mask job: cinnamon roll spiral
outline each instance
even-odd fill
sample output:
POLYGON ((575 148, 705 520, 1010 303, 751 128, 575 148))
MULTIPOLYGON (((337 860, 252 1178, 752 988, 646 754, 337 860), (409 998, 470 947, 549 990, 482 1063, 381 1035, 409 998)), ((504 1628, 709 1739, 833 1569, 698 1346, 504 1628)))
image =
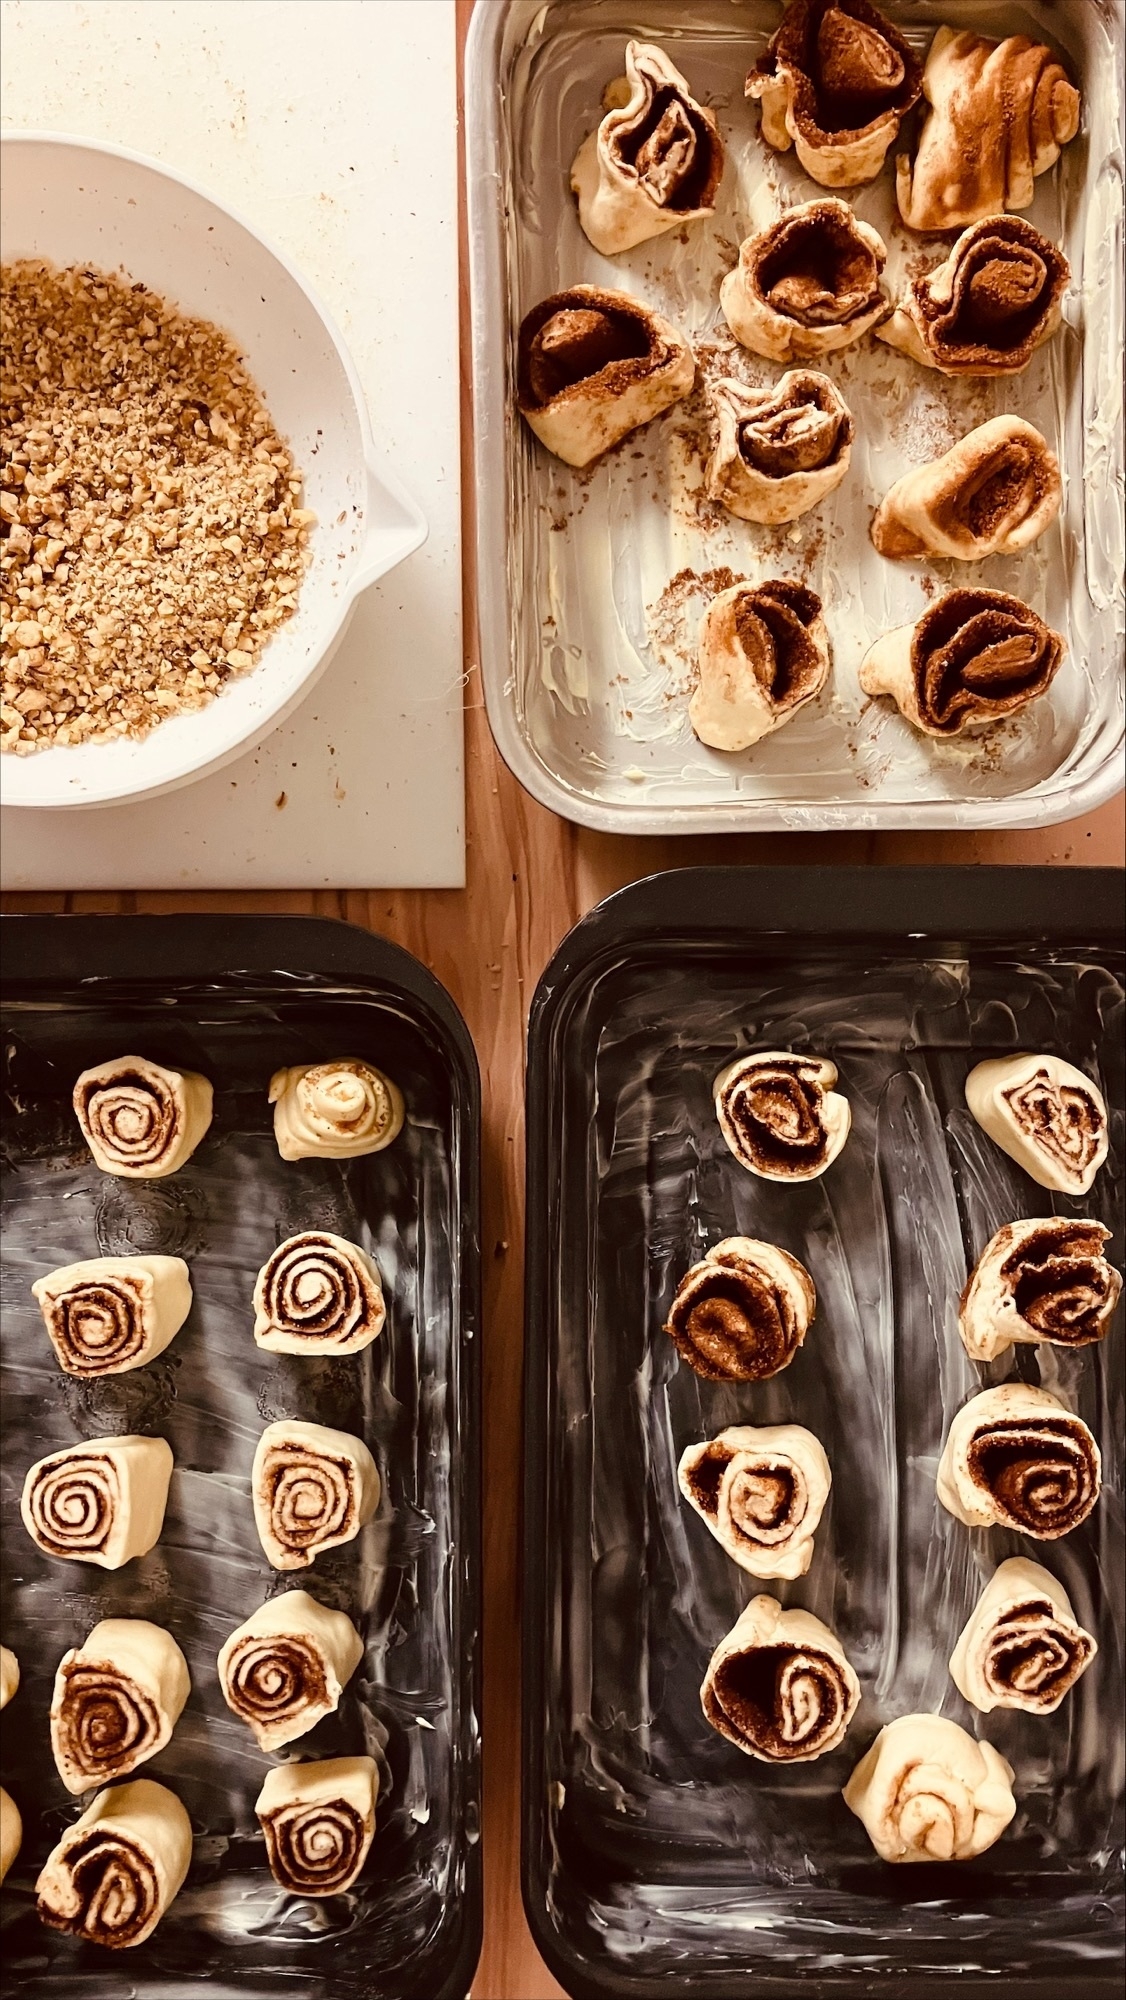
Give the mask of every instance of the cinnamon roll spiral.
POLYGON ((370 1757, 359 1756, 277 1766, 268 1773, 255 1807, 264 1832, 270 1871, 281 1889, 300 1896, 330 1896, 351 1887, 363 1866, 374 1834, 378 1781, 375 1763, 370 1757))
POLYGON ((745 749, 788 722, 823 689, 830 667, 829 643, 819 596, 806 586, 783 578, 754 585, 744 582, 730 587, 713 598, 701 623, 698 646, 698 682, 690 701, 689 716, 695 734, 711 747, 730 752, 745 749))
POLYGON ((66 1830, 41 1872, 36 1885, 38 1915, 47 1926, 112 1950, 137 1946, 150 1936, 182 1885, 193 1853, 191 1824, 185 1808, 170 1790, 154 1781, 142 1779, 100 1792, 78 1821, 66 1830))
POLYGON ((850 1130, 851 1114, 847 1100, 834 1090, 838 1075, 836 1067, 827 1059, 776 1051, 756 1051, 738 1059, 722 1071, 713 1085, 717 1116, 726 1143, 741 1166, 762 1178, 784 1182, 813 1179, 823 1173, 841 1151, 850 1130))
POLYGON ((179 1257, 152 1255, 88 1259, 53 1271, 32 1286, 60 1367, 70 1375, 87 1378, 127 1372, 147 1364, 170 1344, 186 1318, 193 1300, 187 1266, 179 1257))
POLYGON ((913 626, 897 627, 877 641, 860 662, 860 685, 872 696, 891 696, 911 726, 934 737, 951 737, 1013 715, 1046 692, 1064 659, 1066 641, 1018 598, 991 589, 959 587, 936 600, 913 626))
POLYGON ((819 1620, 803 1610, 783 1610, 776 1600, 765 1594, 753 1599, 711 1658, 701 1692, 703 1711, 710 1725, 747 1755, 773 1763, 811 1761, 840 1744, 860 1698, 859 1682, 835 1635, 819 1620))
POLYGON ((999 1565, 960 1636, 950 1662, 951 1675, 961 1694, 984 1713, 999 1706, 1044 1715, 1054 1712, 1093 1659, 1098 1647, 1093 1637, 1078 1624, 1066 1592, 1045 1568, 1024 1558, 1012 1558, 999 1565))
POLYGON ((749 1381, 767 1379, 788 1366, 804 1339, 817 1304, 814 1284, 802 1263, 779 1247, 752 1239, 735 1237, 716 1244, 680 1281, 665 1327, 683 1360, 700 1376, 714 1381, 749 1381))
POLYGON ((283 1420, 266 1427, 256 1449, 252 1473, 253 1506, 259 1535, 270 1562, 280 1570, 309 1566, 320 1552, 353 1539, 379 1506, 380 1480, 374 1461, 364 1442, 351 1434, 300 1421, 283 1420))
POLYGON ((869 0, 792 0, 764 55, 746 78, 746 96, 762 100, 762 136, 770 147, 783 151, 795 143, 800 164, 815 181, 830 187, 856 186, 877 176, 904 118, 921 95, 921 65, 907 41, 869 0))
POLYGON ((821 1444, 813 1434, 797 1424, 765 1427, 733 1426, 706 1443, 690 1445, 682 1455, 677 1473, 681 1491, 732 1559, 751 1574, 761 1577, 795 1578, 807 1572, 813 1554, 813 1539, 830 1489, 832 1472, 821 1444))
POLYGON ((362 1351, 380 1334, 387 1316, 380 1275, 374 1262, 361 1247, 328 1232, 305 1231, 282 1242, 259 1272, 254 1291, 254 1338, 259 1346, 269 1351, 296 1354, 343 1355, 362 1351))
POLYGON ((25 1479, 20 1509, 26 1529, 44 1553, 115 1569, 151 1548, 160 1536, 173 1462, 171 1449, 163 1438, 129 1435, 96 1439, 55 1452, 32 1466, 25 1479))
POLYGON ((937 1478, 938 1497, 951 1514, 971 1526, 1003 1525, 1042 1540, 1058 1539, 1082 1523, 1096 1505, 1102 1480, 1099 1448, 1087 1425, 1048 1392, 1017 1382, 1007 1382, 973 1397, 955 1416, 940 1461, 937 1478))
POLYGON ((987 1741, 978 1742, 953 1721, 932 1714, 903 1715, 883 1728, 843 1789, 844 1801, 861 1820, 878 1854, 889 1863, 948 1862, 972 1858, 992 1846, 1016 1812, 1012 1768, 987 1741))
POLYGON ((227 1639, 218 1657, 220 1685, 227 1706, 250 1727, 263 1750, 273 1750, 310 1730, 319 1719, 337 1709, 342 1691, 362 1657, 363 1643, 347 1614, 326 1608, 304 1591, 296 1590, 267 1602, 227 1639))
POLYGON ((626 292, 579 284, 541 300, 524 316, 518 336, 516 406, 544 447, 570 466, 586 467, 632 431, 652 420, 688 393, 695 379, 695 360, 690 343, 674 324, 626 292))
POLYGON ((989 1242, 965 1287, 960 1304, 958 1327, 970 1358, 985 1362, 1008 1350, 1012 1344, 1046 1342, 1074 1348, 1100 1341, 1106 1334, 1122 1288, 1122 1278, 1102 1254, 1111 1233, 1099 1222, 1065 1217, 1046 1217, 1005 1224, 989 1242))
POLYGON ((966 1103, 979 1126, 1041 1186, 1075 1196, 1088 1192, 1109 1151, 1107 1107, 1099 1089, 1082 1070, 1054 1055, 1020 1054, 980 1062, 970 1071, 965 1084, 966 1103))
POLYGON ((1062 494, 1058 461, 1035 426, 1012 414, 992 418, 969 432, 941 457, 907 473, 892 486, 873 518, 870 535, 877 552, 891 560, 902 560, 930 554, 967 562, 1019 551, 1037 539, 1058 515, 1062 494))
POLYGON ((877 330, 877 337, 921 364, 951 376, 997 376, 1019 373, 1027 367, 1035 350, 1056 331, 1061 319, 1063 298, 1070 281, 1070 267, 1062 252, 1022 217, 993 214, 963 230, 945 262, 928 273, 910 279, 892 315, 877 330))
POLYGON ((853 420, 843 397, 828 377, 811 370, 789 370, 770 388, 753 391, 737 380, 716 381, 711 392, 717 423, 717 439, 706 469, 707 493, 738 518, 764 524, 778 524, 799 518, 842 483, 849 465, 854 431, 853 420))
POLYGON ((315 1065, 295 1065, 280 1069, 271 1078, 268 1101, 274 1105, 274 1132, 281 1157, 288 1161, 318 1157, 345 1159, 378 1152, 391 1144, 401 1129, 405 1113, 402 1095, 397 1086, 374 1066, 358 1058, 343 1058, 315 1065))
POLYGON ((609 85, 604 100, 611 108, 580 148, 571 167, 570 184, 577 198, 580 223, 591 244, 603 255, 615 255, 663 233, 712 214, 724 163, 724 149, 714 115, 695 101, 684 78, 660 48, 635 39, 626 46, 626 75, 609 85))
POLYGON ((185 1656, 170 1634, 159 1626, 141 1619, 108 1619, 96 1625, 81 1648, 69 1650, 56 1672, 50 1719, 52 1749, 59 1775, 74 1794, 125 1776, 166 1746, 191 1689, 185 1656))
POLYGON ((769 227, 742 242, 737 265, 722 281, 720 295, 723 312, 736 339, 749 350, 779 364, 811 359, 854 343, 887 314, 889 302, 881 281, 888 252, 877 231, 857 218, 846 202, 824 198, 791 208, 769 227))
POLYGON ((177 1072, 140 1057, 126 1056, 83 1071, 73 1090, 73 1105, 83 1134, 99 1169, 123 1178, 152 1179, 165 1177, 177 1171, 195 1150, 212 1121, 213 1092, 209 1080, 193 1072, 177 1072))

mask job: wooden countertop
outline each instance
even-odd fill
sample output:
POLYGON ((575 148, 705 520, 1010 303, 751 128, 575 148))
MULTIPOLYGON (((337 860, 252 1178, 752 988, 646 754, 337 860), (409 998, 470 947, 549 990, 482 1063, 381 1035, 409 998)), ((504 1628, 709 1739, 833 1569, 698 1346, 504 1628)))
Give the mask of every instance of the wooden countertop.
MULTIPOLYGON (((522 1315, 523 1043, 526 1014, 540 972, 566 931, 601 898, 634 879, 664 869, 707 863, 1024 863, 1122 866, 1126 856, 1122 798, 1083 819, 1038 832, 975 835, 934 833, 628 838, 593 833, 558 819, 524 794, 498 757, 485 718, 478 665, 474 578, 467 560, 464 588, 466 648, 467 886, 463 891, 392 892, 361 888, 337 893, 66 893, 4 896, 5 911, 76 912, 275 911, 340 917, 395 939, 430 966, 463 1011, 476 1043, 483 1080, 484 1389, 486 1413, 484 1441, 484 1784, 485 1942, 472 2000, 549 2000, 563 1992, 541 1962, 526 1929, 519 1889, 519 1626, 518 1531, 522 1315)), ((472 548, 474 482, 469 454, 471 422, 466 293, 462 282, 463 515, 466 555, 472 548)), ((458 0, 460 37, 463 41, 474 0, 458 0)))

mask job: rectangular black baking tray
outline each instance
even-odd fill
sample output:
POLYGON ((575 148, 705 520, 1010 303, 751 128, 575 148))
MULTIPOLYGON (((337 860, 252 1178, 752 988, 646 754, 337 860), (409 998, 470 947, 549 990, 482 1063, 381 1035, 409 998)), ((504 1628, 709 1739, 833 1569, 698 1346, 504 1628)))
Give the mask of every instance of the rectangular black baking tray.
MULTIPOLYGON (((1107 1254, 1123 1266, 1123 875, 1107 869, 691 868, 651 878, 613 895, 572 931, 543 975, 532 1007, 529 1049, 525 1410, 523 1892, 532 1933, 554 1974, 577 2000, 942 1995, 1088 1996, 1120 1992, 1123 1698, 1123 1402, 1121 1317, 1100 1348, 1044 1351, 1044 1368, 1094 1428, 1104 1451, 1104 1494, 1090 1521, 1063 1543, 1025 1545, 1060 1577, 1101 1644, 1092 1668, 1053 1718, 999 1710, 975 1723, 1015 1765, 1019 1815, 996 1847, 969 1864, 891 1868, 878 1860, 838 1790, 879 1727, 895 1714, 934 1708, 976 1727, 946 1673, 952 1642, 993 1563, 1021 1547, 1015 1535, 970 1533, 936 1507, 934 1476, 946 1420, 979 1383, 956 1334, 957 1301, 967 1266, 1001 1222, 1017 1215, 1088 1210, 1115 1232, 1107 1254), (711 1650, 758 1588, 833 1622, 860 1673, 864 1698, 843 1747, 815 1763, 776 1770, 745 1758, 705 1725, 697 1692, 711 1650), (737 1569, 678 1497, 674 1468, 683 1446, 730 1423, 795 1420, 823 1437, 835 1482, 809 1575, 792 1585, 760 1584, 737 1569), (811 1267, 821 1303, 807 1342, 785 1373, 747 1388, 703 1383, 680 1364, 661 1327, 678 1277, 719 1237, 738 1232, 780 1241, 811 1267), (1040 1191, 973 1126, 961 1090, 971 1060, 1017 1047, 1055 1049, 1099 1077, 1111 1108, 1111 1157, 1080 1205, 1040 1191), (741 1046, 817 1050, 836 1061, 855 1116, 849 1143, 825 1179, 790 1189, 752 1179, 729 1157, 715 1123, 710 1083, 741 1046)), ((1015 1349, 1017 1374, 1039 1381, 1038 1349, 1015 1349)))
POLYGON ((2 1467, 3 1636, 19 1655, 23 1681, 0 1726, 3 1780, 24 1814, 24 1849, 2 1892, 5 1992, 16 2000, 179 2000, 205 1989, 219 2000, 347 2000, 465 2000, 479 1953, 482 1919, 479 1832, 479 1078, 471 1040, 456 1007, 431 973, 397 945, 341 923, 301 917, 5 918, 1 924, 5 1058, 2 1467), (252 1804, 270 1762, 221 1702, 214 1665, 220 1640, 280 1583, 258 1546, 249 1499, 249 1458, 263 1422, 297 1414, 364 1434, 380 1465, 385 1498, 359 1541, 324 1555, 298 1582, 357 1618, 368 1650, 339 1707, 301 1747, 321 1756, 371 1750, 382 1779, 374 1849, 356 1890, 322 1904, 282 1897, 269 1878, 252 1804), (169 1747, 140 1773, 167 1778, 189 1807, 197 1840, 185 1888, 148 1944, 119 1954, 78 1946, 38 1924, 31 1894, 39 1865, 77 1809, 54 1772, 46 1728, 52 1678, 60 1653, 110 1612, 151 1615, 174 1631, 188 1656, 194 1689, 169 1747), (133 1428, 163 1432, 177 1456, 164 1532, 152 1554, 113 1574, 41 1556, 19 1522, 19 1485, 31 1460, 78 1438, 133 1428), (182 1252, 196 1292, 191 1317, 166 1355, 145 1369, 89 1385, 62 1376, 51 1358, 28 1284, 55 1262, 127 1250, 182 1252), (249 1299, 256 1269, 282 1237, 302 1227, 328 1227, 368 1245, 380 1263, 390 1310, 382 1337, 361 1356, 331 1362, 272 1356, 255 1348, 249 1299), (194 1156, 169 1180, 138 1184, 100 1175, 81 1142, 68 1099, 80 1068, 126 1051, 205 1071, 216 1084, 215 1124, 194 1156), (266 1084, 280 1064, 344 1054, 368 1056, 403 1086, 408 1124, 391 1149, 355 1161, 282 1163, 274 1144, 266 1084))

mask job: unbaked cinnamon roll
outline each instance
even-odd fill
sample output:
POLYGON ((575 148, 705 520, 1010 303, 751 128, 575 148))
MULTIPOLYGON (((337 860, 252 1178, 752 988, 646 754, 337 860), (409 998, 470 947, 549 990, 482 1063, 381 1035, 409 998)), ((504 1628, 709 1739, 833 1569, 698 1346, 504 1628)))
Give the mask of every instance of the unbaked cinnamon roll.
POLYGON ((572 165, 570 183, 577 198, 580 224, 595 249, 605 255, 615 255, 663 233, 712 214, 724 164, 724 148, 714 116, 694 99, 684 78, 661 49, 643 41, 629 41, 626 51, 626 75, 608 86, 603 101, 610 106, 596 130, 583 142, 572 165))
POLYGON ((728 752, 744 750, 793 719, 824 687, 830 668, 829 642, 819 596, 804 584, 776 578, 760 584, 739 583, 719 593, 709 605, 700 626, 697 655, 698 680, 689 703, 689 719, 696 736, 708 746, 728 752))
POLYGON ((179 1331, 190 1310, 192 1294, 187 1265, 181 1258, 161 1255, 90 1258, 53 1271, 31 1286, 60 1366, 69 1375, 88 1378, 127 1372, 145 1365, 166 1349, 179 1331))
POLYGON ((680 1280, 665 1327, 680 1355, 699 1376, 718 1382, 765 1380, 788 1366, 804 1339, 817 1304, 813 1282, 802 1263, 775 1245, 737 1236, 720 1242, 680 1280))
POLYGON ((1055 1540, 1069 1533, 1086 1519, 1097 1503, 1102 1479, 1099 1447, 1086 1424, 1049 1393, 1021 1382, 1011 1381, 977 1394, 954 1416, 936 1475, 938 1499, 949 1512, 968 1526, 1003 1526, 1042 1540, 1055 1540))
POLYGON ((921 86, 930 109, 922 125, 914 163, 904 154, 896 161, 896 190, 900 214, 908 227, 924 233, 959 228, 1002 211, 1027 208, 1034 198, 1035 178, 1056 163, 1062 149, 1077 133, 1081 98, 1052 50, 1021 34, 999 41, 965 30, 941 27, 933 37, 921 86))
POLYGON ((753 391, 737 380, 719 380, 710 391, 717 422, 716 441, 706 469, 707 494, 738 518, 767 525, 796 520, 839 486, 849 467, 854 429, 848 405, 828 377, 810 370, 789 370, 770 388, 753 391))
POLYGON ((274 1107, 274 1131, 281 1158, 290 1161, 317 1157, 345 1159, 382 1151, 396 1139, 404 1120, 404 1102, 398 1087, 374 1066, 358 1058, 343 1058, 314 1065, 294 1065, 278 1070, 271 1078, 268 1096, 274 1107))
POLYGON ((0 1645, 0 1710, 7 1706, 18 1690, 20 1679, 20 1673, 17 1655, 6 1646, 0 1645))
POLYGON ((275 1766, 268 1773, 256 1803, 256 1812, 263 1829, 271 1873, 281 1889, 298 1896, 327 1896, 340 1893, 352 1886, 364 1864, 374 1836, 378 1781, 375 1761, 366 1755, 275 1766))
POLYGON ((681 1491, 732 1559, 749 1573, 762 1578, 795 1578, 807 1572, 813 1554, 813 1539, 832 1483, 829 1464, 818 1438, 801 1426, 791 1424, 765 1427, 733 1426, 706 1443, 689 1445, 680 1458, 678 1478, 681 1491))
POLYGON ((20 1509, 26 1530, 44 1553, 113 1570, 151 1549, 160 1537, 173 1463, 173 1453, 164 1438, 127 1435, 98 1438, 52 1453, 29 1468, 24 1483, 20 1509))
POLYGON ((930 1713, 901 1716, 883 1728, 843 1789, 844 1801, 862 1822, 877 1853, 890 1863, 950 1862, 970 1859, 992 1846, 1016 1813, 1011 1766, 987 1741, 977 1741, 953 1721, 930 1713))
POLYGON ((959 586, 934 601, 915 624, 896 628, 875 642, 859 665, 860 686, 870 695, 891 697, 911 726, 930 736, 947 737, 988 726, 1016 713, 1046 692, 1063 662, 1067 642, 1021 600, 1001 591, 959 586))
POLYGON ((307 1732, 324 1716, 336 1710, 345 1685, 363 1656, 363 1640, 346 1614, 323 1606, 303 1590, 294 1590, 268 1601, 228 1638, 218 1656, 220 1687, 229 1709, 249 1725, 262 1749, 271 1751, 307 1732))
POLYGON ((353 1539, 375 1512, 380 1498, 380 1478, 372 1456, 363 1441, 354 1435, 312 1423, 284 1419, 268 1426, 259 1440, 253 1461, 252 1491, 255 1520, 264 1551, 274 1567, 283 1571, 309 1566, 319 1553, 353 1539))
POLYGON ((212 1122, 213 1092, 211 1083, 198 1073, 173 1071, 138 1056, 126 1056, 83 1071, 74 1085, 73 1104, 82 1133, 100 1170, 122 1178, 158 1179, 176 1172, 197 1148, 212 1122))
POLYGON ((1076 1197, 1088 1192, 1109 1151, 1109 1135, 1106 1104, 1098 1088, 1085 1073, 1057 1056, 1022 1053, 978 1063, 968 1074, 965 1087, 967 1105, 978 1124, 1038 1185, 1076 1197))
POLYGON ((846 202, 824 197, 788 210, 774 224, 742 242, 737 266, 723 279, 720 296, 723 311, 733 334, 748 350, 780 363, 811 359, 854 343, 886 315, 890 303, 881 282, 887 252, 879 233, 856 217, 846 202))
POLYGON ((746 96, 762 100, 762 136, 770 147, 784 152, 794 142, 801 165, 814 180, 829 187, 855 186, 877 176, 904 118, 920 97, 922 68, 900 31, 868 0, 792 0, 765 53, 746 79, 746 96))
POLYGON ((517 408, 546 449, 570 465, 582 468, 600 457, 628 434, 656 417, 688 393, 695 379, 695 361, 688 339, 669 321, 627 293, 588 285, 577 285, 544 299, 527 313, 520 327, 517 360, 517 408))
POLYGON ((44 1924, 90 1943, 116 1949, 138 1946, 151 1935, 181 1887, 192 1858, 191 1820, 178 1798, 168 1788, 151 1780, 142 1779, 101 1791, 75 1824, 67 1829, 49 1857, 36 1883, 38 1915, 44 1924))
POLYGON ((282 1242, 259 1272, 254 1291, 254 1339, 259 1346, 271 1352, 332 1356, 358 1353, 381 1333, 387 1313, 377 1265, 361 1247, 328 1232, 305 1231, 282 1242))
POLYGON ((811 1761, 837 1746, 843 1738, 860 1698, 860 1683, 835 1634, 817 1618, 803 1610, 783 1610, 776 1599, 764 1594, 753 1599, 713 1655, 700 1693, 707 1722, 739 1749, 762 1762, 789 1763, 811 1761))
POLYGON ((80 1648, 72 1648, 61 1661, 56 1674, 50 1714, 51 1743, 57 1769, 67 1789, 76 1794, 127 1775, 166 1746, 190 1692, 190 1673, 182 1651, 167 1630, 144 1619, 106 1619, 96 1625, 80 1648))
POLYGON ((1097 1221, 1056 1216, 1024 1220, 1004 1225, 991 1239, 968 1280, 960 1301, 959 1328, 967 1352, 974 1361, 991 1361, 1015 1343, 1050 1343, 1076 1348, 1105 1338, 1122 1288, 1122 1278, 1102 1253, 1111 1233, 1097 1221))
POLYGON ((22 1843, 22 1818, 14 1800, 4 1788, 0 1786, 0 1884, 2 1884, 19 1853, 22 1843))
POLYGON ((910 559, 926 554, 968 561, 1017 552, 1037 539, 1058 515, 1062 493, 1058 461, 1038 429, 1020 418, 1010 415, 993 418, 971 431, 941 457, 907 473, 892 486, 873 518, 870 537, 879 554, 891 559, 910 559))
POLYGON ((951 1677, 966 1700, 987 1714, 997 1707, 1021 1709, 1040 1716, 1055 1712, 1097 1652, 1096 1640, 1077 1623, 1067 1592, 1045 1568, 1024 1558, 1012 1558, 999 1565, 959 1638, 950 1662, 951 1677))
POLYGON ((717 1118, 725 1141, 740 1165, 761 1178, 783 1182, 813 1179, 825 1172, 844 1146, 852 1122, 848 1101, 834 1089, 839 1073, 828 1059, 775 1051, 754 1051, 727 1066, 713 1084, 717 1118))
POLYGON ((877 330, 877 337, 923 365, 952 376, 998 376, 1018 373, 1027 367, 1036 348, 1053 334, 1061 321, 1062 299, 1070 281, 1070 267, 1062 252, 1029 223, 1017 216, 994 215, 972 225, 961 234, 944 262, 928 273, 910 278, 893 314, 877 330))

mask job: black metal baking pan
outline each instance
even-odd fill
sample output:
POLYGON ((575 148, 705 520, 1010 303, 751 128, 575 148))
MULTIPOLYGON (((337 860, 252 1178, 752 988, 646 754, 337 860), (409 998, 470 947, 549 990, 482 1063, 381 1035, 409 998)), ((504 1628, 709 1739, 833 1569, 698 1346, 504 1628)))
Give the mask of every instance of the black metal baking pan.
POLYGON ((218 1999, 465 2000, 481 1936, 477 1650, 479 1619, 479 1079, 471 1040, 453 1002, 426 969, 397 946, 344 924, 296 917, 4 918, 3 1439, 0 1512, 3 1540, 3 1637, 20 1657, 22 1685, 0 1724, 3 1781, 24 1815, 25 1847, 2 1892, 5 1990, 15 2000, 181 2000, 203 1989, 218 1999), (280 1583, 258 1544, 249 1498, 250 1458, 264 1422, 297 1415, 362 1433, 379 1463, 385 1494, 376 1518, 355 1542, 324 1554, 299 1581, 355 1618, 367 1649, 338 1709, 301 1746, 324 1757, 366 1750, 377 1758, 382 1779, 373 1852, 353 1891, 320 1903, 283 1896, 272 1883, 252 1806, 270 1760, 224 1706, 215 1676, 218 1645, 280 1583), (194 1688, 168 1748, 142 1770, 176 1789, 194 1820, 194 1861, 184 1888, 147 1944, 115 1954, 46 1931, 33 1913, 35 1873, 75 1809, 53 1768, 46 1723, 57 1659, 102 1616, 144 1614, 171 1628, 188 1657, 194 1688), (114 1574, 41 1556, 20 1523, 18 1494, 29 1463, 75 1440, 134 1429, 165 1434, 177 1459, 163 1533, 153 1551, 114 1574), (73 1258, 131 1250, 183 1254, 196 1294, 190 1318, 170 1349, 147 1368, 89 1383, 60 1374, 28 1287, 35 1276, 73 1258), (261 1352, 251 1336, 254 1273, 282 1237, 306 1227, 327 1227, 372 1249, 383 1274, 389 1316, 381 1337, 360 1356, 312 1361, 261 1352), (126 1052, 205 1072, 216 1085, 214 1126, 175 1176, 146 1184, 102 1176, 82 1144, 69 1102, 80 1069, 126 1052), (266 1086, 278 1065, 350 1054, 371 1058, 403 1087, 407 1124, 390 1149, 357 1160, 282 1162, 274 1141, 266 1086))
POLYGON ((1039 1190, 972 1123, 962 1089, 971 1062, 1009 1049, 1055 1050, 1100 1078, 1112 1109, 1112 1153, 1085 1205, 1115 1232, 1107 1254, 1123 1264, 1123 876, 1113 870, 789 868, 690 869, 646 880, 610 898, 570 933, 542 978, 532 1008, 528 1068, 523 1889, 532 1932, 555 1975, 579 2000, 724 1996, 723 2000, 1004 1993, 1041 1999, 1118 1992, 1123 1808, 1122 1324, 1097 1348, 1015 1350, 990 1368, 1055 1382, 1097 1432, 1106 1458, 1104 1496, 1088 1522, 1064 1541, 1025 1547, 1055 1571, 1099 1637, 1100 1654, 1056 1716, 970 1711, 947 1677, 951 1646, 994 1561, 1021 1548, 1018 1536, 967 1531, 936 1505, 935 1471, 948 1416, 979 1383, 957 1337, 956 1308, 967 1268, 1004 1220, 1083 1207, 1039 1190), (809 1608, 836 1628, 860 1676, 864 1698, 842 1747, 813 1763, 778 1768, 750 1761, 706 1725, 698 1694, 708 1656, 757 1588, 809 1608), (839 1789, 885 1720, 937 1709, 994 1741, 1016 1770, 1017 1818, 987 1854, 953 1866, 890 1867, 878 1860, 839 1789), (822 1437, 835 1479, 809 1574, 793 1584, 759 1584, 734 1566, 676 1491, 679 1452, 730 1423, 793 1420, 822 1437), (808 1264, 819 1292, 818 1317, 792 1365, 768 1382, 735 1386, 703 1382, 681 1364, 662 1327, 678 1278, 718 1239, 736 1232, 779 1242, 808 1264), (754 1046, 819 1051, 837 1063, 855 1121, 845 1150, 824 1178, 787 1189, 746 1175, 727 1152, 714 1117, 711 1082, 740 1049, 754 1046))

